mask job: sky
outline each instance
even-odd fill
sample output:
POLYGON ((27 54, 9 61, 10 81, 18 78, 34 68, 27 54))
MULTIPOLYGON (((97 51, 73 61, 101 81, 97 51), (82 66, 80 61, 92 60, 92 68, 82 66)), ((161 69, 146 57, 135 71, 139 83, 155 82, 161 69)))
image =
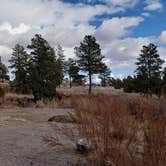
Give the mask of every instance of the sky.
POLYGON ((52 47, 56 48, 59 43, 62 47, 67 58, 74 58, 75 56, 73 49, 75 46, 79 46, 79 44, 83 39, 85 35, 91 35, 95 36, 97 41, 100 45, 102 50, 102 54, 106 57, 104 60, 111 69, 113 77, 123 78, 129 75, 133 75, 136 68, 135 64, 143 45, 147 45, 152 42, 158 46, 158 51, 162 59, 166 59, 166 0, 0 0, 0 56, 2 57, 2 61, 7 65, 12 53, 12 49, 17 43, 26 47, 30 42, 31 38, 37 33, 42 35, 50 44, 52 47))

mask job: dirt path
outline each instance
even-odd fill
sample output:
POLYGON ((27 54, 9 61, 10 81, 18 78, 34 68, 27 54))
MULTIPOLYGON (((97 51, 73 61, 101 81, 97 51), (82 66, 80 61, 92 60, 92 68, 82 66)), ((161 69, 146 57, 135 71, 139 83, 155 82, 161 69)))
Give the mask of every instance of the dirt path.
MULTIPOLYGON (((84 161, 82 156, 76 153, 74 149, 74 143, 67 137, 62 134, 60 130, 56 127, 53 127, 46 121, 51 117, 55 115, 63 115, 67 114, 67 112, 72 110, 64 109, 38 109, 30 109, 12 110, 0 110, 0 166, 58 166, 77 165, 81 165, 80 160, 84 161), (52 136, 58 136, 59 140, 65 146, 61 147, 57 147, 53 149, 44 144, 42 137, 47 135, 52 136)), ((61 126, 70 129, 74 126, 71 124, 66 124, 56 123, 55 126, 61 126)))

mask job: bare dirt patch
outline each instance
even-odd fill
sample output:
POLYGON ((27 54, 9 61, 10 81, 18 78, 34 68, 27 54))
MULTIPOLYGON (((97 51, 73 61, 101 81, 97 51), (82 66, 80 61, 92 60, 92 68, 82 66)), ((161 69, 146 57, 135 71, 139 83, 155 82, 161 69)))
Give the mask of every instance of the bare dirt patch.
POLYGON ((1 134, 0 141, 0 166, 60 166, 75 165, 79 165, 80 161, 86 166, 86 160, 84 164, 83 157, 75 152, 74 142, 69 138, 64 136, 61 132, 58 127, 52 127, 53 125, 58 126, 64 127, 64 124, 66 129, 74 127, 74 125, 65 123, 65 124, 61 123, 51 122, 51 126, 48 120, 49 118, 57 115, 62 116, 66 115, 71 110, 65 109, 39 109, 30 108, 26 109, 20 109, 14 110, 10 109, 6 110, 0 110, 0 136, 1 134), (50 148, 43 142, 42 137, 47 135, 49 136, 58 137, 63 146, 61 147, 50 148))

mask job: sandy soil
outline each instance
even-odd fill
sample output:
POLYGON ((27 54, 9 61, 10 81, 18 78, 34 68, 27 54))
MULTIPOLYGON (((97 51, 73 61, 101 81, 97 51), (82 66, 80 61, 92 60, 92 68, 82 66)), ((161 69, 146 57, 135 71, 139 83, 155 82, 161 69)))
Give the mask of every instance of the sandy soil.
POLYGON ((67 114, 67 112, 72 110, 64 109, 37 109, 31 108, 33 109, 27 108, 29 109, 7 110, 0 110, 0 166, 59 166, 82 165, 87 165, 84 156, 78 154, 75 150, 75 142, 68 137, 64 135, 62 131, 56 126, 64 127, 68 129, 74 128, 74 125, 70 124, 64 124, 52 122, 46 122, 49 118, 55 115, 63 115, 67 114), (47 135, 50 136, 54 136, 58 137, 60 142, 64 145, 61 147, 50 148, 49 146, 44 143, 42 137, 47 135))

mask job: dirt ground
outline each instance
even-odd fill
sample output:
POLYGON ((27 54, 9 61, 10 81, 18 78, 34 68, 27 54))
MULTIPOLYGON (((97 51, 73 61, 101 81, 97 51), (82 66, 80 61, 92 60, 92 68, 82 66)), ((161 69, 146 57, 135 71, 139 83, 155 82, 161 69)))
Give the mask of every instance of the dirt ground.
POLYGON ((24 109, 16 109, 14 110, 10 109, 4 110, 0 109, 0 166, 59 166, 82 165, 87 165, 84 157, 76 152, 75 147, 75 142, 68 137, 63 134, 59 128, 60 127, 64 127, 67 129, 75 128, 73 124, 65 124, 53 122, 46 122, 51 117, 57 115, 65 115, 72 110, 66 109, 41 109, 28 108, 24 109), (54 136, 58 137, 60 142, 64 145, 62 146, 51 148, 43 142, 43 136, 54 136))

